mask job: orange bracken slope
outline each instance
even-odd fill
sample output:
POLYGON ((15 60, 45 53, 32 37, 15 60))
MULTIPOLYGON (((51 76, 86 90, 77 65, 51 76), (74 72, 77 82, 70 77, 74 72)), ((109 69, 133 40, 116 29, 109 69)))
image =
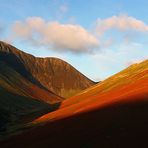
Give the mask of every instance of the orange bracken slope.
POLYGON ((3 148, 15 147, 16 148, 24 148, 29 147, 34 148, 39 148, 43 147, 45 148, 52 147, 57 148, 61 147, 68 148, 108 148, 129 148, 133 147, 138 148, 144 148, 148 147, 147 139, 148 127, 148 121, 147 117, 148 113, 148 61, 145 61, 139 64, 133 65, 125 70, 113 76, 101 83, 95 86, 76 96, 64 101, 60 109, 51 113, 45 115, 35 120, 33 123, 38 125, 35 127, 19 135, 14 136, 0 143, 0 146, 3 148), (38 126, 40 124, 43 126, 38 126))
POLYGON ((111 77, 97 85, 85 91, 78 95, 68 99, 63 102, 60 109, 54 112, 45 115, 34 121, 34 123, 46 122, 60 119, 64 118, 92 110, 96 110, 95 109, 104 107, 108 105, 120 102, 136 101, 136 99, 141 98, 137 96, 143 96, 143 97, 148 99, 148 60, 143 62, 142 63, 133 65, 117 74, 111 77))

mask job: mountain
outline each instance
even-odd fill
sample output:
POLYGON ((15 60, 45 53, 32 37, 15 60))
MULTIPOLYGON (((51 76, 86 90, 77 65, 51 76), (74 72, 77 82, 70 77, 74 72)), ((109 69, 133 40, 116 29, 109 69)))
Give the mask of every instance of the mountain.
POLYGON ((105 148, 121 148, 130 147, 143 148, 148 147, 147 141, 148 125, 147 115, 148 111, 148 60, 138 64, 135 64, 115 75, 77 95, 66 100, 62 102, 62 106, 57 110, 53 112, 47 114, 31 122, 30 126, 35 127, 19 135, 14 136, 0 143, 2 148, 9 147, 34 147, 38 148, 43 147, 73 147, 82 148, 80 147, 96 148, 100 147, 105 148))
POLYGON ((59 106, 62 99, 49 91, 45 90, 44 89, 39 87, 27 80, 22 76, 14 70, 11 68, 4 62, 0 60, 0 136, 2 132, 3 133, 5 134, 9 132, 8 131, 12 130, 13 126, 19 125, 21 121, 24 124, 34 119, 34 118, 54 110, 59 106))
POLYGON ((95 84, 94 82, 90 80, 78 71, 73 67, 67 63, 59 59, 55 58, 38 58, 31 55, 23 52, 12 46, 3 42, 0 42, 0 60, 4 62, 10 67, 26 79, 32 83, 46 90, 50 91, 59 96, 66 98, 70 97, 79 92, 95 84))
POLYGON ((53 58, 37 58, 33 56, 23 52, 8 44, 0 41, 0 135, 8 135, 12 132, 16 130, 21 126, 23 127, 26 123, 46 113, 53 111, 59 107, 64 98, 59 96, 60 95, 66 97, 66 95, 71 95, 94 84, 95 83, 88 79, 67 63, 59 59, 53 58))
POLYGON ((4 89, 5 88, 0 87, 0 137, 6 135, 10 134, 10 133, 15 131, 17 128, 26 123, 33 120, 33 119, 42 115, 53 110, 58 107, 52 105, 52 106, 44 102, 34 99, 33 99, 30 97, 23 96, 11 93, 4 89), (14 128, 15 126, 15 130, 14 128))
MULTIPOLYGON (((0 53, 0 133, 3 132, 7 132, 15 125, 22 121, 28 120, 28 118, 29 118, 33 120, 34 118, 54 110, 60 105, 60 103, 63 99, 60 97, 45 89, 38 84, 34 84, 38 82, 34 80, 30 77, 27 79, 22 75, 15 70, 15 68, 20 68, 18 67, 12 67, 8 65, 10 64, 4 61, 6 60, 10 60, 12 65, 13 59, 2 59, 5 57, 2 57, 3 53, 0 53), (28 79, 32 79, 34 81, 32 81, 28 79)), ((8 58, 10 57, 6 57, 4 58, 8 58)))
POLYGON ((33 77, 26 69, 24 65, 17 58, 17 57, 10 53, 5 51, 9 50, 6 43, 1 42, 0 45, 0 136, 3 134, 9 133, 15 126, 16 130, 18 125, 19 127, 22 123, 22 125, 34 119, 35 118, 52 111, 58 108, 63 98, 60 97, 56 95, 50 91, 46 89, 35 79, 33 77))
POLYGON ((73 97, 69 98, 71 99, 66 100, 62 103, 61 108, 68 106, 71 104, 74 105, 72 104, 78 103, 78 102, 83 100, 84 99, 89 98, 89 96, 94 96, 99 94, 100 95, 105 94, 114 90, 115 92, 117 88, 118 89, 129 85, 132 84, 134 85, 134 82, 136 82, 145 78, 145 79, 147 78, 148 70, 148 60, 139 63, 134 64, 130 66, 124 70, 110 77, 99 84, 94 86, 94 87, 89 88, 83 91, 77 95, 73 97), (80 98, 82 99, 79 99, 80 98))
POLYGON ((7 65, 5 62, 1 61, 0 62, 0 86, 4 88, 6 90, 12 93, 19 95, 28 97, 32 97, 32 98, 40 100, 48 103, 51 104, 57 103, 62 101, 63 99, 49 91, 37 86, 26 79, 21 75, 7 65))
MULTIPOLYGON (((64 101, 62 103, 60 106, 60 109, 55 112, 47 114, 40 118, 35 121, 36 122, 42 122, 50 120, 55 120, 71 116, 94 109, 98 108, 99 107, 105 106, 116 103, 124 101, 130 101, 130 99, 126 99, 134 96, 136 96, 135 97, 141 94, 142 95, 147 97, 148 91, 147 87, 148 85, 148 60, 145 61, 139 64, 135 64, 120 72, 107 79, 100 83, 84 91, 79 94, 64 101)), ((136 98, 135 100, 132 101, 136 101, 136 98)))

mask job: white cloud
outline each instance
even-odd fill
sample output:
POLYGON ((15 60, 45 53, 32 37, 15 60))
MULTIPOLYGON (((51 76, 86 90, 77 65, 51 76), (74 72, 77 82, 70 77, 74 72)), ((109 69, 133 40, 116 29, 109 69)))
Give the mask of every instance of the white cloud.
POLYGON ((41 18, 39 17, 31 17, 33 18, 28 18, 24 21, 19 21, 15 22, 12 28, 13 38, 16 39, 21 39, 29 42, 35 45, 38 45, 45 46, 52 49, 53 48, 59 51, 69 51, 78 53, 81 52, 91 52, 92 50, 93 49, 98 47, 98 40, 89 32, 81 26, 79 25, 65 24, 61 24, 58 22, 47 22, 41 18))
POLYGON ((66 4, 60 4, 58 7, 58 8, 56 12, 57 21, 58 20, 62 20, 66 15, 69 9, 68 5, 66 4))
MULTIPOLYGON (((22 21, 18 21, 14 22, 14 23, 11 30, 11 37, 6 40, 23 41, 36 47, 44 47, 57 52, 62 52, 85 53, 92 53, 98 49, 98 53, 100 48, 103 50, 107 49, 112 50, 116 44, 117 46, 122 43, 127 44, 127 45, 133 42, 137 42, 138 43, 138 37, 140 37, 140 41, 139 42, 142 42, 143 33, 147 32, 148 34, 148 25, 144 23, 144 22, 133 17, 132 17, 125 15, 120 15, 118 16, 114 16, 104 19, 98 19, 95 27, 94 28, 95 32, 90 31, 77 24, 68 23, 66 24, 62 24, 56 21, 47 21, 40 17, 29 17, 22 21), (118 30, 118 34, 113 32, 106 34, 108 30, 114 30, 114 29, 118 30), (138 35, 140 34, 141 36, 138 35)), ((64 5, 60 5, 60 7, 61 11, 66 12, 68 8, 64 5)))
POLYGON ((121 15, 117 16, 113 16, 109 18, 105 19, 98 19, 96 25, 96 31, 98 35, 102 35, 105 32, 112 29, 118 29, 120 31, 130 31, 130 30, 142 32, 148 32, 148 25, 146 24, 142 21, 130 16, 126 15, 121 15))
POLYGON ((65 13, 69 10, 68 9, 67 5, 61 5, 59 8, 59 9, 61 13, 65 13))
POLYGON ((148 56, 143 57, 138 59, 134 59, 133 61, 133 59, 127 62, 126 65, 129 66, 134 64, 144 62, 142 61, 148 60, 148 56))
POLYGON ((105 49, 101 52, 96 53, 98 54, 92 55, 90 57, 92 60, 92 65, 95 65, 97 70, 96 71, 99 75, 101 79, 103 79, 116 73, 124 69, 130 65, 134 63, 142 61, 147 59, 148 57, 148 50, 144 49, 147 48, 143 45, 138 43, 131 43, 127 45, 127 44, 122 43, 118 45, 117 46, 115 49, 105 49), (102 72, 103 70, 103 74, 102 72))

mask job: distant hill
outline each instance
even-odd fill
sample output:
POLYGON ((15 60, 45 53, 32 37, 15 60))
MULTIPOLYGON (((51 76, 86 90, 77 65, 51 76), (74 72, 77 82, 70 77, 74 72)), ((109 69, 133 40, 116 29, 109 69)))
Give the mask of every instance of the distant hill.
POLYGON ((25 78, 26 79, 32 83, 38 86, 54 93, 55 94, 64 98, 70 97, 83 90, 95 84, 94 82, 90 80, 70 65, 62 60, 55 58, 38 58, 31 55, 23 52, 12 46, 3 42, 0 42, 0 61, 4 62, 10 67, 25 78))

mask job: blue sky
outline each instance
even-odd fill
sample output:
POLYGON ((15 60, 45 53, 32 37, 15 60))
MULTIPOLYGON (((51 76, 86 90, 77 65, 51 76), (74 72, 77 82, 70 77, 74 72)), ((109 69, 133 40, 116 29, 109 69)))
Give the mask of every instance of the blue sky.
POLYGON ((58 57, 70 63, 80 71, 90 78, 96 81, 101 80, 125 68, 131 64, 148 58, 148 21, 147 17, 148 11, 147 7, 148 5, 148 0, 112 0, 108 1, 100 0, 38 0, 0 0, 0 39, 10 43, 23 50, 36 56, 44 57, 51 56, 58 57))

